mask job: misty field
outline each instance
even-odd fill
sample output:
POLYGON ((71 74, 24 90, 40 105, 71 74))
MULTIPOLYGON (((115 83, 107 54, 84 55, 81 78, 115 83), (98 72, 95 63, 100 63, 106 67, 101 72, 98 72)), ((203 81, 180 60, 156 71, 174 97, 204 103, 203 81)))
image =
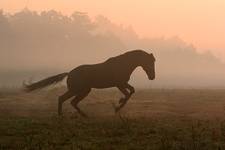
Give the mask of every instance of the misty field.
POLYGON ((109 150, 127 149, 180 150, 204 150, 209 149, 216 150, 225 149, 225 90, 188 90, 160 89, 138 90, 132 97, 124 109, 119 113, 115 115, 112 104, 117 102, 122 95, 116 89, 104 90, 93 90, 89 96, 80 103, 80 108, 89 115, 88 119, 80 117, 72 107, 68 100, 63 106, 63 117, 57 117, 57 97, 62 94, 65 90, 64 88, 55 88, 53 89, 43 90, 31 93, 27 93, 14 89, 0 89, 0 149, 74 149, 102 149, 109 150))

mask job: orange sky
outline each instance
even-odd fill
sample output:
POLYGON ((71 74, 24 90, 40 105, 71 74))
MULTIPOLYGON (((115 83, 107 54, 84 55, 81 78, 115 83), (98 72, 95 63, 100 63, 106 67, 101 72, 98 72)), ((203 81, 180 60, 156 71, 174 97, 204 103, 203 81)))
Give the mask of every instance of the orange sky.
POLYGON ((88 12, 89 15, 93 17, 99 14, 106 16, 114 22, 119 24, 132 25, 136 32, 142 37, 158 37, 165 36, 163 37, 179 36, 187 42, 192 43, 200 50, 213 49, 215 53, 220 53, 225 57, 225 0, 0 0, 0 6, 3 10, 13 12, 18 11, 27 6, 30 10, 45 10, 54 9, 62 12, 66 14, 70 14, 74 11, 88 12))

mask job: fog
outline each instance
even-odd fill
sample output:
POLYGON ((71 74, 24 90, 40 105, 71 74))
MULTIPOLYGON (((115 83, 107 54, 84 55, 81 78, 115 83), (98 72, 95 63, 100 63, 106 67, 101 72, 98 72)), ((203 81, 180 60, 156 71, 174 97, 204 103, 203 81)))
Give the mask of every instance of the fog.
POLYGON ((225 84, 225 65, 216 57, 209 52, 202 53, 198 53, 194 45, 185 42, 178 37, 164 38, 140 38, 130 26, 125 26, 116 24, 110 21, 110 19, 103 16, 98 16, 94 19, 90 19, 87 13, 75 12, 70 16, 66 16, 53 10, 39 13, 26 9, 14 14, 10 14, 3 11, 0 12, 0 57, 1 61, 0 66, 0 82, 1 86, 21 86, 24 80, 28 80, 35 81, 48 76, 63 72, 69 71, 81 64, 87 64, 98 63, 106 60, 107 58, 118 55, 130 50, 141 49, 154 54, 156 58, 156 79, 148 82, 147 77, 141 68, 137 68, 131 78, 131 83, 137 87, 148 88, 223 88, 225 84))

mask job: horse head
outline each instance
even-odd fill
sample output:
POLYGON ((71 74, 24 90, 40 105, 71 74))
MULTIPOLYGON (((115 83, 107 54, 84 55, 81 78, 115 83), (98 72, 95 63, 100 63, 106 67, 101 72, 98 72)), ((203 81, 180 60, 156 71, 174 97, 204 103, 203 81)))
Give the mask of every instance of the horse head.
POLYGON ((150 80, 154 80, 155 78, 155 62, 156 60, 153 54, 151 53, 152 54, 145 53, 141 60, 141 66, 146 73, 149 79, 150 80))

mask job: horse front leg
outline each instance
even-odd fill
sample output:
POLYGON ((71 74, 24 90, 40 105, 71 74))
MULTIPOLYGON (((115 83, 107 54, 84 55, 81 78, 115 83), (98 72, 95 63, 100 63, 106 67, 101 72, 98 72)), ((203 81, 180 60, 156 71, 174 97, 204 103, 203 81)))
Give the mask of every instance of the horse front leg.
POLYGON ((127 90, 128 88, 130 92, 130 96, 131 95, 135 93, 135 91, 134 87, 127 83, 126 86, 127 90))
POLYGON ((117 107, 115 107, 115 112, 117 112, 124 107, 127 102, 131 96, 131 94, 127 91, 126 87, 121 87, 123 86, 120 87, 119 85, 118 89, 125 95, 125 97, 120 99, 119 102, 120 105, 117 107))
MULTIPOLYGON (((128 84, 124 85, 124 89, 125 88, 129 90, 129 96, 130 98, 132 94, 136 92, 135 91, 134 87, 127 83, 128 84)), ((125 99, 127 98, 121 98, 119 102, 120 104, 124 102, 123 101, 127 100, 125 99)), ((123 94, 125 92, 124 90, 123 94)), ((127 94, 127 93, 126 92, 126 94, 127 94)))

